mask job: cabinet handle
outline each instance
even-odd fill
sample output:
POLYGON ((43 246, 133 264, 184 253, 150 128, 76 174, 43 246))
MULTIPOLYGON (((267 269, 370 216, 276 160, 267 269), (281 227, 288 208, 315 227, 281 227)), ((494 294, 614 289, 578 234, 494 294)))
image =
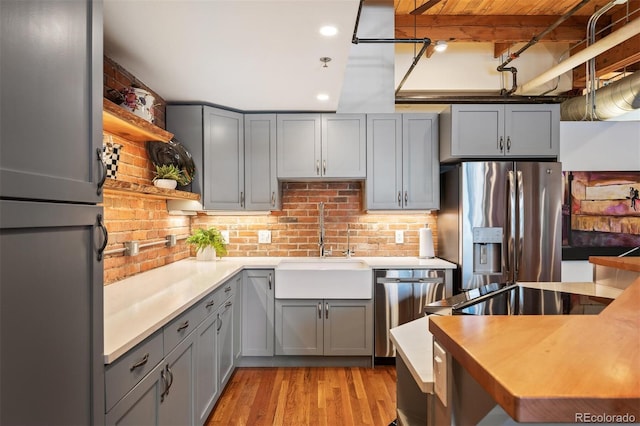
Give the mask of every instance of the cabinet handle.
POLYGON ((499 148, 500 152, 503 152, 504 148, 504 140, 502 136, 501 136, 499 140, 499 148))
POLYGON ((329 317, 329 305, 327 302, 325 305, 325 318, 328 319, 329 317))
POLYGON ((323 175, 326 175, 326 160, 323 160, 323 175))
POLYGON ((401 191, 398 191, 398 205, 399 207, 403 206, 401 204, 402 201, 401 200, 401 191))
POLYGON ((163 402, 164 400, 164 398, 168 391, 168 384, 167 380, 165 376, 165 371, 166 370, 162 369, 161 374, 161 380, 163 384, 163 390, 161 394, 161 400, 159 401, 163 402))
POLYGON ((216 330, 218 332, 219 332, 222 326, 222 321, 220 317, 220 315, 218 312, 217 317, 218 326, 216 330))
POLYGON ((268 275, 268 285, 270 291, 272 288, 272 275, 270 272, 268 275))
POLYGON ((166 369, 169 379, 170 379, 167 385, 165 396, 169 394, 169 391, 172 386, 174 379, 173 373, 172 372, 168 364, 166 365, 166 369))
POLYGON ((226 293, 230 292, 231 290, 231 286, 227 286, 224 291, 226 293))
POLYGON ((208 302, 205 307, 207 308, 211 308, 213 305, 214 307, 215 301, 216 300, 212 300, 208 302))
POLYGON ((511 144, 510 136, 508 136, 507 139, 507 143, 506 145, 507 149, 507 153, 510 152, 511 144))
POLYGON ((240 195, 240 206, 243 207, 244 207, 245 201, 244 191, 243 193, 241 190, 240 195))
POLYGON ((103 258, 103 254, 108 243, 108 231, 105 225, 104 224, 104 220, 102 214, 98 214, 97 216, 98 226, 102 231, 103 235, 103 242, 97 253, 97 260, 101 262, 103 258))
POLYGON ((149 358, 149 353, 146 353, 142 359, 135 363, 130 367, 130 372, 131 372, 137 368, 138 368, 144 365, 148 362, 149 358))
POLYGON ((322 319, 322 304, 320 301, 317 306, 318 308, 318 318, 321 319, 322 319))
POLYGON ((227 308, 231 306, 232 306, 232 302, 231 301, 227 301, 229 302, 225 303, 224 307, 227 308))
POLYGON ((101 195, 103 190, 103 187, 107 177, 107 170, 106 165, 103 161, 102 156, 102 148, 98 148, 96 149, 97 155, 97 160, 101 167, 101 177, 97 184, 97 195, 101 195))
POLYGON ((404 196, 404 203, 405 207, 408 206, 408 191, 405 191, 404 196))
POLYGON ((316 174, 319 175, 320 175, 320 162, 318 159, 316 162, 316 174))
POLYGON ((275 191, 273 191, 271 195, 271 203, 272 207, 275 207, 276 200, 275 191))
POLYGON ((178 327, 177 332, 180 332, 188 328, 189 326, 189 322, 188 320, 183 323, 183 324, 178 327))

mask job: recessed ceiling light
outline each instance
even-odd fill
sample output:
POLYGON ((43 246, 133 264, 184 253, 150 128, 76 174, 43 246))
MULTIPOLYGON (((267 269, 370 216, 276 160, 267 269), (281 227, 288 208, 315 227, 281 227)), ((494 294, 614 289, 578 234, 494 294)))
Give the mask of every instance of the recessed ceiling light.
POLYGON ((336 27, 328 25, 320 28, 320 34, 328 37, 336 35, 338 31, 336 27))
POLYGON ((317 95, 317 99, 320 101, 325 101, 329 100, 329 95, 325 93, 321 93, 317 95))

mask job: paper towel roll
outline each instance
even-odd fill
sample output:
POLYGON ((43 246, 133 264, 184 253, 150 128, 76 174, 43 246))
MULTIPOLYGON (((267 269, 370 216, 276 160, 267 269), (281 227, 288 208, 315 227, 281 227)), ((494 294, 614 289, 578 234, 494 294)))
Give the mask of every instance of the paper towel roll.
POLYGON ((421 228, 419 231, 419 258, 432 258, 435 256, 434 251, 433 239, 432 232, 430 228, 421 228))

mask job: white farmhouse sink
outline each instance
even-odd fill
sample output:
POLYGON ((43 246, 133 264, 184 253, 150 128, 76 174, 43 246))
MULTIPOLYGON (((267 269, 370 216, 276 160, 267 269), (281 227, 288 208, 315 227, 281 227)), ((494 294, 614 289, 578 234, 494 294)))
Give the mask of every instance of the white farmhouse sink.
POLYGON ((275 270, 275 297, 280 299, 372 299, 372 271, 366 262, 356 259, 299 258, 301 259, 287 259, 280 262, 275 270))

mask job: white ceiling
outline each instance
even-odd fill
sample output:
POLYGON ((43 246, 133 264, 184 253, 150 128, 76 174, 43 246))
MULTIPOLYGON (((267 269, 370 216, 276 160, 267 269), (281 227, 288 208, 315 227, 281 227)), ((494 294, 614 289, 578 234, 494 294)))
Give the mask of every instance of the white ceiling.
POLYGON ((337 109, 359 2, 355 0, 292 0, 286 1, 256 0, 104 0, 104 53, 125 68, 167 101, 203 101, 247 111, 263 110, 332 111, 337 109), (319 28, 329 24, 338 27, 338 34, 330 38, 319 35, 319 28), (329 101, 321 102, 315 98, 319 92, 329 94, 329 101), (320 57, 333 58, 324 69, 320 57))

